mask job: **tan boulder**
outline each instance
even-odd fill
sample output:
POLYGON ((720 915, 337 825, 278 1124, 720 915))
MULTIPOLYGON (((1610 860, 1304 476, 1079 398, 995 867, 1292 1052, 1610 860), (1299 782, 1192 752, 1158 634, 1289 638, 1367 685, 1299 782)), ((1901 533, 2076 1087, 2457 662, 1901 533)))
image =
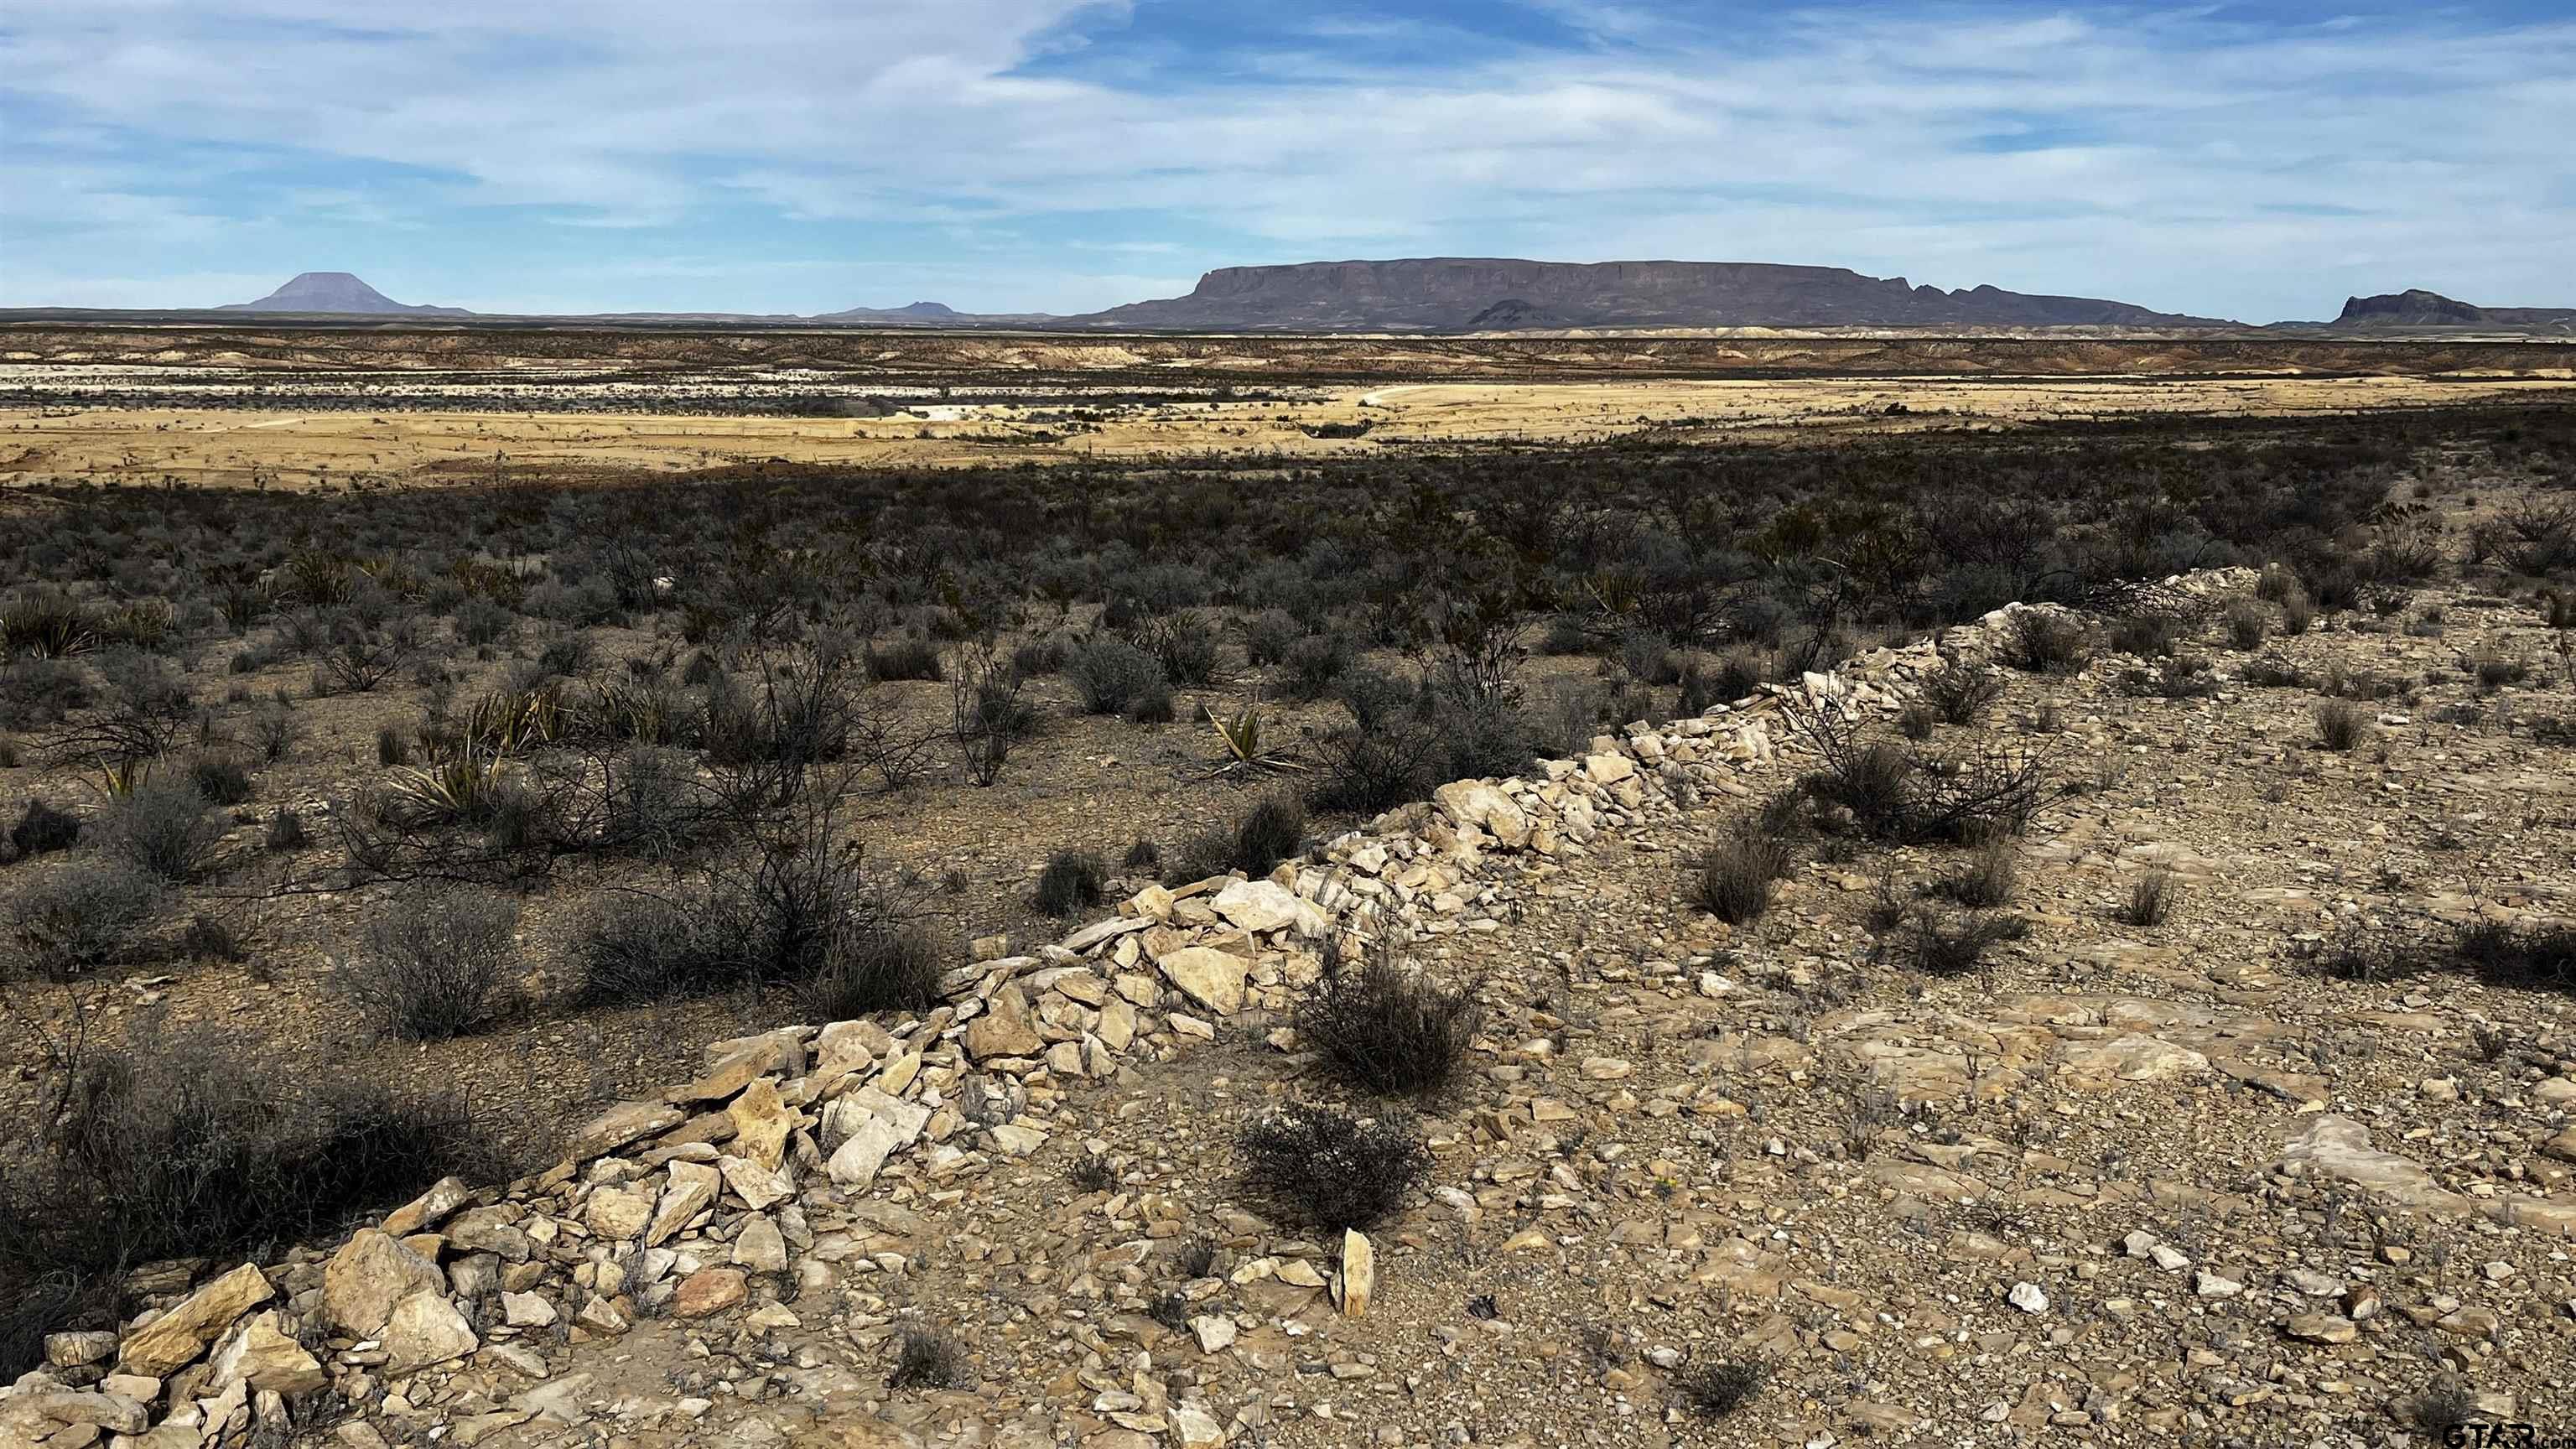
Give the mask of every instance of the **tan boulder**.
POLYGON ((1346 1229, 1342 1248, 1341 1267, 1341 1309, 1345 1316, 1355 1318, 1365 1316, 1374 1292, 1374 1251, 1372 1242, 1358 1231, 1346 1229))
POLYGON ((1045 1042, 1032 1023, 1026 999, 1016 986, 1006 986, 993 996, 984 1012, 967 1025, 964 1040, 968 1054, 979 1063, 990 1059, 1034 1057, 1043 1051, 1045 1042))
POLYGON ((644 1235, 644 1245, 649 1248, 658 1246, 677 1234, 698 1213, 714 1201, 721 1188, 721 1175, 715 1167, 699 1163, 675 1161, 669 1164, 669 1180, 644 1235))
POLYGON ((798 1115, 784 1103, 773 1080, 764 1076, 752 1082, 727 1108, 735 1129, 732 1145, 734 1154, 775 1172, 784 1160, 785 1145, 796 1124, 798 1115))
POLYGON ((239 1382, 252 1389, 292 1396, 316 1390, 326 1385, 330 1378, 318 1360, 285 1328, 283 1316, 274 1310, 257 1313, 241 1321, 218 1343, 209 1360, 211 1375, 208 1387, 217 1392, 239 1382))
POLYGON ((731 1268, 703 1268, 682 1281, 674 1296, 673 1311, 675 1316, 684 1320, 702 1318, 742 1303, 747 1295, 747 1277, 742 1270, 731 1268))
POLYGON ((1207 947, 1187 947, 1159 957, 1156 964, 1172 984, 1197 1003, 1221 1015, 1232 1015, 1242 1008, 1249 965, 1242 957, 1207 947))
POLYGON ((627 1102, 614 1105, 584 1125, 575 1134, 566 1152, 573 1162, 586 1162, 639 1140, 679 1126, 687 1116, 675 1107, 659 1102, 627 1102))
POLYGON ((118 1365, 124 1372, 161 1378, 196 1359, 214 1339, 249 1310, 272 1298, 275 1291, 257 1265, 246 1263, 210 1282, 123 1342, 118 1365))
POLYGON ((653 1199, 645 1194, 612 1187, 600 1187, 593 1191, 584 1209, 584 1220, 594 1233, 603 1238, 615 1241, 629 1240, 641 1235, 652 1219, 653 1199))
POLYGON ((1478 781, 1458 781, 1438 787, 1433 793, 1433 803, 1455 826, 1479 828, 1506 847, 1517 848, 1528 842, 1531 827, 1526 815, 1502 788, 1478 781))
POLYGON ((479 1345, 478 1337, 443 1292, 433 1290, 417 1293, 396 1305, 380 1338, 388 1357, 384 1373, 397 1377, 473 1353, 479 1345))

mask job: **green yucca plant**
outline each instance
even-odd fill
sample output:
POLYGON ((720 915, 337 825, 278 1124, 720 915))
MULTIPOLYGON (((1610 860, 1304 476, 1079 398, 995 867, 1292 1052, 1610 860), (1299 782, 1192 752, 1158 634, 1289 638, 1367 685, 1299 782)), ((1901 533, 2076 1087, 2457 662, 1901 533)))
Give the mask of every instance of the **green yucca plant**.
POLYGON ((102 770, 102 788, 111 799, 121 799, 129 797, 151 777, 152 764, 150 760, 137 757, 127 757, 114 762, 102 770))
POLYGON ((317 549, 306 549, 294 554, 283 568, 296 596, 308 605, 331 605, 346 602, 354 591, 353 569, 348 559, 317 549))
POLYGON ((165 600, 154 598, 130 602, 105 615, 99 622, 98 633, 106 639, 148 651, 156 649, 166 641, 175 624, 175 609, 165 600))
POLYGON ((1220 773, 1243 770, 1262 771, 1291 771, 1304 768, 1286 753, 1264 750, 1261 716, 1256 702, 1247 704, 1230 720, 1218 716, 1202 703, 1203 714, 1218 736, 1229 757, 1217 766, 1220 773))
POLYGON ((385 803, 397 808, 407 824, 439 825, 477 822, 487 817, 509 777, 510 764, 504 757, 477 757, 461 753, 435 761, 427 767, 403 767, 392 772, 384 783, 385 803))
POLYGON ((611 681, 595 687, 584 715, 610 738, 646 745, 673 744, 679 721, 669 694, 644 682, 611 681))
POLYGON ((424 581, 408 563, 391 554, 355 561, 355 569, 390 592, 408 597, 416 597, 425 591, 424 581))
POLYGON ((470 594, 478 595, 515 610, 523 601, 527 586, 522 576, 507 567, 465 559, 452 564, 450 572, 455 581, 470 594))
POLYGON ((559 744, 568 739, 576 723, 576 713, 564 702, 559 686, 550 685, 528 690, 505 690, 486 695, 469 706, 458 724, 458 741, 465 756, 488 758, 514 754, 526 748, 559 744))
POLYGON ((97 644, 97 635, 86 613, 66 598, 40 596, 15 603, 0 615, 0 653, 14 655, 27 652, 47 659, 59 659, 86 652, 97 644))

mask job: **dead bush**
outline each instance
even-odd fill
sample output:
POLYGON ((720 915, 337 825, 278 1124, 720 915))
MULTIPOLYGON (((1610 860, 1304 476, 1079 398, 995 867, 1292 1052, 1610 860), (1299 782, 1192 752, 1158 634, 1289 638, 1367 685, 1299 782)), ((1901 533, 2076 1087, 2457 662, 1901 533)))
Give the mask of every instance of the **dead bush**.
POLYGON ((1991 947, 2026 937, 2029 923, 2015 916, 1966 913, 1952 917, 1926 908, 1913 912, 1907 947, 1913 966, 1926 975, 1942 978, 1960 977, 1978 970, 1991 947))
POLYGON ((2162 925, 2178 903, 2182 893, 2182 887, 2172 870, 2157 869, 2147 873, 2134 882, 2117 918, 2123 923, 2135 927, 2150 928, 2162 925))
POLYGON ((1822 767, 1803 778, 1801 789, 1837 819, 1870 837, 1899 843, 1966 842, 2000 832, 2019 833, 2039 810, 2064 795, 2066 789, 2051 771, 2048 753, 1985 745, 1942 754, 1862 738, 1857 722, 1819 711, 1795 725, 1822 758, 1822 767))
POLYGON ((1390 942, 1371 949, 1357 971, 1345 967, 1337 940, 1325 949, 1323 977, 1302 1004, 1295 1018, 1299 1039, 1315 1048, 1338 1077, 1355 1086, 1386 1096, 1433 1092, 1452 1081, 1485 1017, 1473 983, 1452 991, 1402 964, 1390 942))
POLYGON ((2068 675, 2080 670, 2089 659, 2089 633, 2079 619, 2060 613, 2028 609, 2014 614, 2004 641, 2004 657, 2013 667, 2032 673, 2068 675))
POLYGON ((1975 723, 2005 692, 2005 679, 1985 669, 1958 662, 1952 662, 1924 679, 1920 696, 1943 723, 1962 726, 1975 723))
POLYGON ((69 1112, 40 1145, 26 1144, 0 1179, 0 1376, 14 1376, 35 1364, 44 1333, 67 1327, 116 1327, 124 1312, 123 1273, 134 1264, 174 1258, 270 1259, 284 1245, 326 1239, 356 1215, 399 1205, 448 1174, 489 1182, 508 1178, 509 1165, 460 1108, 444 1101, 400 1099, 378 1085, 336 1074, 318 1077, 281 1071, 212 1036, 191 1036, 89 1057, 77 1073, 69 1112))
POLYGON ((1693 882, 1697 904, 1728 925, 1744 925, 1767 912, 1777 882, 1794 868, 1795 856, 1786 840, 1757 828, 1741 828, 1703 855, 1693 882))
POLYGON ((927 1328, 909 1325, 898 1334, 896 1360, 888 1375, 888 1388, 898 1390, 919 1388, 928 1389, 961 1390, 975 1386, 972 1365, 962 1344, 949 1336, 927 1328))
POLYGON ((2358 746, 2369 733, 2369 717, 2365 711, 2349 701, 2332 699, 2318 703, 2313 712, 2316 738, 2320 748, 2335 752, 2347 752, 2358 746))
POLYGON ((521 969, 515 935, 520 910, 515 900, 494 893, 443 891, 390 902, 376 913, 366 929, 362 949, 338 969, 336 982, 380 1034, 402 1040, 437 1041, 477 1031, 507 1006, 521 969))
POLYGON ((1329 1231, 1367 1228, 1407 1205, 1429 1175, 1431 1160, 1412 1121, 1388 1116, 1367 1123, 1326 1107, 1291 1103, 1249 1123, 1241 1138, 1248 1182, 1254 1193, 1297 1221, 1329 1231))

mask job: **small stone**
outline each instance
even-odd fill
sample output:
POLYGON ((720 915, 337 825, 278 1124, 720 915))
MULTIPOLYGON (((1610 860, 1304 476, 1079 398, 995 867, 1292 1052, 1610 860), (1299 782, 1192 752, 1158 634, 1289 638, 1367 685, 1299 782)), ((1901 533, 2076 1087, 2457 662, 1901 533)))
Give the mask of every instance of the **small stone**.
POLYGON ((597 1237, 614 1242, 623 1242, 639 1236, 651 1221, 653 1204, 650 1196, 614 1187, 599 1187, 592 1192, 584 1208, 584 1222, 597 1237))
POLYGON ((1177 1449, 1215 1449, 1226 1441, 1223 1429, 1211 1415, 1192 1405, 1173 1405, 1165 1415, 1177 1449))
POLYGON ((2243 1292, 2243 1283, 2203 1269, 2195 1275, 2194 1290, 2197 1295, 2206 1298, 2220 1298, 2237 1296, 2243 1292))
POLYGON ((515 1328, 541 1328, 550 1326, 557 1321, 558 1311, 549 1299, 534 1293, 503 1292, 501 1298, 505 1325, 515 1328))
POLYGON ((747 1295, 747 1277, 742 1271, 730 1268, 707 1268, 698 1271, 682 1281, 673 1298, 673 1314, 682 1319, 696 1319, 705 1317, 742 1303, 747 1295))
POLYGON ((715 1167, 699 1163, 674 1161, 668 1165, 669 1179, 642 1240, 647 1248, 658 1246, 677 1234, 698 1213, 714 1201, 720 1189, 721 1175, 715 1167))
POLYGON ((2311 1313, 2292 1316, 2286 1328, 2291 1337, 2304 1341, 2330 1345, 2352 1342, 2360 1331, 2354 1322, 2339 1315, 2311 1313))
POLYGON ((326 1385, 330 1378, 316 1358, 282 1326, 281 1315, 272 1310, 244 1318, 216 1347, 208 1362, 212 1372, 211 1387, 217 1391, 236 1384, 289 1396, 310 1392, 326 1385))
POLYGON ((2035 1315, 2047 1312, 2051 1303, 2044 1291, 2034 1283, 2022 1281, 2014 1284, 2006 1295, 2007 1304, 2025 1313, 2035 1315))
POLYGON ((796 1124, 796 1114, 785 1105, 773 1079, 763 1076, 753 1081, 725 1110, 735 1126, 731 1153, 774 1173, 782 1166, 786 1143, 796 1124))
POLYGON ((1342 1247, 1341 1266, 1341 1308, 1345 1317, 1365 1317, 1373 1294, 1375 1273, 1373 1245, 1367 1237, 1354 1230, 1346 1230, 1342 1247))
POLYGON ((1238 1328, 1232 1319, 1218 1314, 1212 1314, 1191 1319, 1191 1327, 1202 1351, 1211 1354, 1223 1351, 1233 1345, 1238 1335, 1238 1328))
POLYGON ((787 1248, 779 1227, 767 1216, 754 1216, 745 1223, 733 1244, 732 1263, 752 1272, 775 1273, 785 1272, 788 1266, 787 1248))
POLYGON ((977 1062, 1000 1058, 1024 1058, 1039 1055, 1047 1044, 1034 1028, 1026 998, 1016 985, 1007 985, 993 995, 985 1011, 968 1024, 963 1041, 968 1053, 977 1062))
POLYGON ((397 1239, 435 1228, 447 1218, 472 1200, 472 1191, 461 1178, 451 1176, 442 1179, 419 1197, 386 1217, 381 1229, 388 1235, 397 1239))

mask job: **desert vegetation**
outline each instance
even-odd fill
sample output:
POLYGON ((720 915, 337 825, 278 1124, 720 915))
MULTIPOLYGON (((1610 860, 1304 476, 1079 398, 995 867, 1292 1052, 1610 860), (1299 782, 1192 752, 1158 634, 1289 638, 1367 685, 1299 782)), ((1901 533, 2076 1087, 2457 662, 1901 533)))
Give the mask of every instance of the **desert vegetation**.
MULTIPOLYGON (((2576 562, 2576 426, 2537 408, 2275 422, 2148 423, 1811 447, 1392 450, 1368 459, 866 472, 778 465, 651 480, 500 481, 281 495, 104 488, 17 489, 0 517, 0 903, 18 1140, 0 1213, 0 1297, 35 1305, 0 1346, 20 1368, 42 1328, 114 1316, 117 1273, 141 1259, 249 1250, 410 1193, 462 1161, 542 1166, 559 1125, 618 1088, 585 1075, 530 1095, 474 1090, 524 1042, 584 1032, 662 1045, 661 1034, 923 1012, 972 938, 1045 939, 1147 883, 1265 876, 1341 830, 1453 780, 1512 775, 1638 720, 1679 716, 2018 600, 2086 608, 2025 611, 1998 659, 1944 667, 1892 731, 1823 710, 1801 718, 1802 777, 1778 798, 1728 812, 1677 898, 1730 930, 1763 930, 1779 888, 1812 863, 1916 851, 1944 868, 1875 932, 1876 960, 1934 982, 1977 976, 2022 933, 2020 832, 2086 784, 2045 723, 2045 691, 2107 654, 2141 708, 2188 704, 2212 676, 2197 628, 2155 619, 2132 583, 2217 564, 2269 565, 2262 589, 2216 631, 2249 687, 2313 692, 2311 756, 2366 757, 2400 680, 2308 677, 2260 652, 2313 631, 2401 629, 2408 587, 2454 568, 2550 616, 2576 562), (240 1016, 245 1066, 153 1037, 172 997, 199 1019, 240 1016), (2488 497, 2452 530, 2412 491, 2427 468, 2469 458, 2488 497), (163 1211, 148 1204, 229 1194, 296 1202, 288 1217, 163 1211), (133 1180, 132 1209, 92 1222, 93 1183, 133 1180), (346 1095, 298 1086, 326 1059, 352 1084, 346 1095), (395 1146, 426 1121, 456 1153, 395 1146)), ((1369 1098, 1439 1100, 1484 1020, 1474 989, 1376 954, 1330 972, 1295 1024, 1339 1087, 1369 1098)), ((1294 1104, 1247 1122, 1238 1140, 1247 1181, 1314 1228, 1360 1227, 1399 1209, 1428 1171, 1415 1122, 1294 1104)), ((2518 936, 2461 943, 2452 958, 2491 978, 2564 975, 2564 940, 2518 936)), ((2184 893, 2155 876, 2106 914, 2153 928, 2184 893)), ((2564 663, 2473 658, 2463 676, 2494 692, 2564 663)), ((1762 1384, 1738 1366, 1703 1396, 1716 1413, 1762 1384)))

